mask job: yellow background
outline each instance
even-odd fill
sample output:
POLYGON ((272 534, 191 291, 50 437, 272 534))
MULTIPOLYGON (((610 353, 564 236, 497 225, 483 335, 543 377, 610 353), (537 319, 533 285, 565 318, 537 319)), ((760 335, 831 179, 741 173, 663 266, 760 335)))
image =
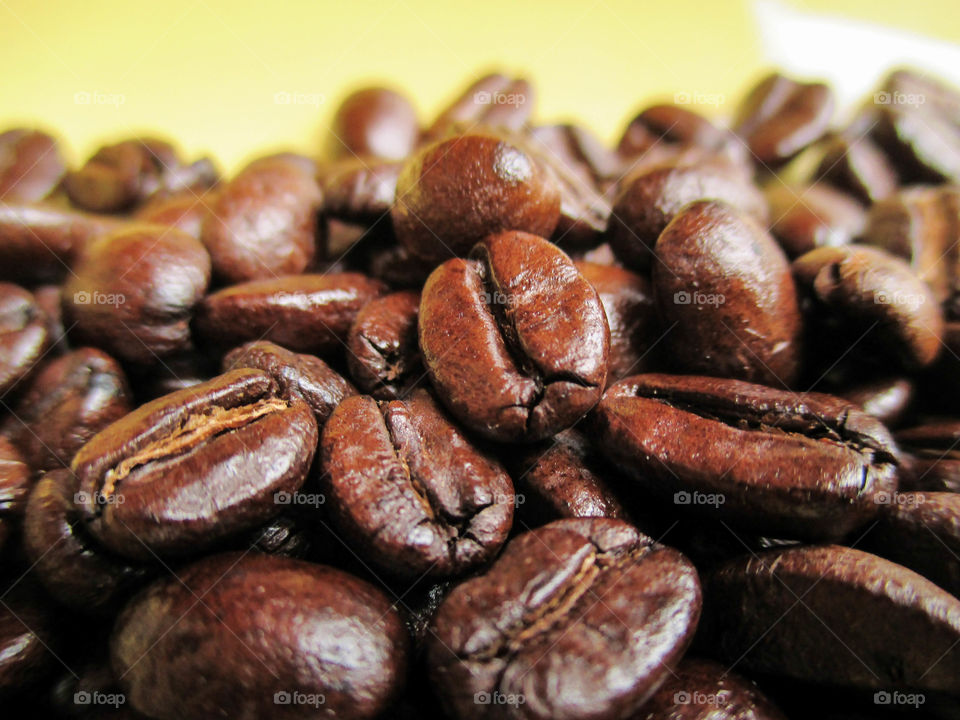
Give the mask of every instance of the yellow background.
MULTIPOLYGON (((122 0, 71 2, 60 0, 0 0, 0 128, 25 122, 54 130, 64 138, 71 159, 83 157, 105 140, 149 129, 174 138, 190 153, 211 152, 228 171, 250 155, 281 147, 314 153, 321 145, 325 126, 343 94, 362 81, 382 80, 411 94, 425 120, 475 72, 496 67, 528 75, 536 86, 538 119, 580 118, 609 140, 617 136, 624 122, 647 100, 680 92, 723 94, 729 106, 764 68, 748 1, 677 0, 560 0, 552 2, 489 0, 474 4, 413 0, 242 3, 217 0, 141 3, 122 0), (302 103, 277 104, 277 93, 295 93, 302 103)), ((960 40, 960 18, 955 1, 787 0, 792 7, 830 12, 913 30, 955 42, 960 40)))

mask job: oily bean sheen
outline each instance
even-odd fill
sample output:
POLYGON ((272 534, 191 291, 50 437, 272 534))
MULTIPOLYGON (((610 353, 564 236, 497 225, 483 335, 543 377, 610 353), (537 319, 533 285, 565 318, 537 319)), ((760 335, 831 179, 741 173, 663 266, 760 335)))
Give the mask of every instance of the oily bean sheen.
POLYGON ((111 639, 111 663, 134 709, 158 720, 205 720, 218 717, 282 720, 323 716, 345 720, 363 720, 380 716, 398 695, 404 679, 408 640, 401 619, 381 592, 365 582, 333 568, 275 556, 228 554, 209 557, 179 572, 177 578, 161 580, 135 599, 118 619, 111 639))
POLYGON ((705 579, 704 634, 724 661, 735 662, 744 669, 817 683, 866 688, 899 688, 960 694, 960 601, 916 573, 874 555, 843 546, 826 545, 778 549, 732 560, 705 579))
POLYGON ((654 291, 663 326, 671 329, 664 337, 666 352, 682 370, 788 387, 794 383, 799 373, 801 320, 795 286, 785 254, 767 232, 748 217, 721 203, 702 201, 688 205, 678 213, 662 233, 656 245, 657 262, 653 268, 654 291))
POLYGON ((417 322, 421 294, 413 291, 403 291, 384 296, 368 303, 357 316, 349 335, 347 360, 352 376, 363 391, 381 399, 401 398, 425 378, 417 338, 417 322))
POLYGON ((20 382, 43 355, 50 341, 46 326, 46 318, 32 294, 20 287, 9 283, 0 283, 0 397, 20 382))
POLYGON ((101 237, 91 245, 64 286, 63 305, 64 315, 72 340, 103 349, 115 358, 142 365, 148 365, 190 346, 190 321, 196 304, 202 299, 210 279, 210 259, 205 249, 198 241, 186 234, 169 227, 131 223, 122 229, 101 237))
POLYGON ((507 442, 542 440, 573 424, 598 402, 606 379, 610 339, 607 321, 597 293, 563 252, 542 238, 516 231, 491 236, 475 247, 470 259, 450 259, 433 272, 423 288, 419 321, 419 340, 424 363, 440 399, 463 424, 492 439, 507 442))
POLYGON ((34 202, 42 200, 51 194, 56 188, 65 172, 64 162, 60 154, 57 142, 52 136, 39 131, 27 129, 13 129, 0 134, 0 201, 7 202, 19 201, 24 202, 34 202))
POLYGON ((399 241, 416 256, 435 264, 452 257, 466 255, 475 244, 491 234, 509 230, 517 230, 548 237, 556 227, 560 212, 560 190, 554 178, 524 151, 494 135, 468 134, 455 136, 423 147, 408 159, 398 179, 395 202, 391 214, 395 232, 399 241))
POLYGON ((817 539, 842 537, 874 517, 879 508, 878 499, 896 490, 896 448, 887 430, 875 419, 844 399, 816 393, 801 395, 739 381, 703 377, 650 374, 631 377, 611 387, 593 414, 597 445, 627 473, 652 492, 685 510, 736 523, 777 537, 817 539))
POLYGON ((206 297, 199 307, 195 325, 200 338, 218 346, 233 347, 248 341, 270 340, 292 351, 322 355, 341 351, 351 326, 361 308, 384 291, 384 285, 358 273, 334 273, 326 275, 294 275, 268 280, 253 281, 227 287, 206 297))
POLYGON ((240 368, 196 386, 150 401, 96 435, 75 456, 72 467, 79 480, 79 505, 91 533, 108 548, 127 557, 149 558, 156 554, 182 554, 206 547, 225 537, 263 522, 279 513, 274 493, 295 491, 303 484, 316 448, 318 433, 312 411, 301 399, 284 397, 275 381, 263 371, 240 368))
POLYGON ((446 417, 426 390, 415 390, 407 399, 379 403, 367 396, 355 396, 340 403, 323 430, 322 447, 323 480, 333 521, 363 554, 393 574, 417 578, 426 573, 433 575, 457 575, 491 560, 504 543, 513 521, 514 499, 512 483, 505 470, 474 447, 446 417))
POLYGON ((406 97, 391 89, 379 87, 367 87, 353 93, 342 102, 334 117, 330 143, 332 156, 339 157, 370 156, 387 159, 402 160, 413 150, 418 141, 420 130, 415 110, 412 104, 406 97))
POLYGON ((669 674, 689 644, 700 614, 700 589, 695 569, 680 553, 657 544, 621 520, 593 519, 560 520, 517 537, 487 572, 456 587, 443 602, 432 621, 427 641, 427 662, 434 686, 449 714, 458 719, 523 719, 586 718, 613 720, 631 718, 669 674))

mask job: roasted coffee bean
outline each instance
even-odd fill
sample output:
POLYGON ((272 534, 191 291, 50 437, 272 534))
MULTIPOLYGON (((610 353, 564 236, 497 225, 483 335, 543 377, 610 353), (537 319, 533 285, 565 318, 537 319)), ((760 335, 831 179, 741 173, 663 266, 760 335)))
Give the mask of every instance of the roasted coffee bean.
POLYGON ((515 538, 487 573, 457 586, 443 602, 433 620, 427 642, 427 660, 433 684, 447 711, 455 718, 629 718, 654 693, 680 659, 692 636, 700 613, 700 588, 695 570, 680 553, 657 544, 623 521, 607 519, 559 520, 515 538))
POLYGON ((323 361, 315 356, 291 352, 273 343, 265 341, 255 341, 236 348, 223 358, 223 372, 239 368, 254 368, 262 370, 271 375, 286 395, 303 399, 313 411, 318 427, 322 427, 333 411, 345 398, 357 393, 353 385, 323 361))
POLYGON ((132 559, 195 552, 233 534, 260 524, 282 511, 274 494, 295 492, 304 482, 319 436, 311 409, 297 397, 285 397, 269 374, 253 369, 237 369, 202 384, 147 403, 92 438, 76 455, 71 466, 78 478, 79 505, 84 520, 95 539, 113 551, 132 559))
POLYGON ((539 525, 557 519, 583 517, 602 517, 629 520, 629 515, 617 497, 609 477, 618 471, 603 463, 585 435, 572 429, 560 432, 552 438, 515 454, 511 452, 507 460, 517 491, 517 507, 520 517, 530 525, 539 525))
POLYGON ((175 194, 158 196, 148 201, 133 214, 134 218, 143 222, 174 227, 196 239, 201 240, 203 223, 215 204, 218 194, 217 190, 198 191, 186 190, 175 194))
POLYGON ((31 488, 31 470, 16 447, 5 438, 0 436, 0 550, 2 550, 8 537, 19 524, 25 509, 27 498, 31 488))
POLYGON ((631 720, 785 720, 785 716, 765 697, 755 685, 724 666, 713 661, 687 657, 681 661, 674 674, 668 677, 651 699, 631 720))
POLYGON ((828 183, 851 194, 866 205, 882 200, 895 192, 898 184, 898 178, 894 168, 885 154, 864 131, 857 133, 848 131, 834 136, 827 140, 824 145, 823 156, 814 174, 815 181, 828 183))
POLYGON ((68 273, 70 268, 96 238, 120 227, 122 222, 114 218, 67 210, 51 205, 31 205, 0 201, 0 277, 25 283, 42 282, 60 282, 68 273))
POLYGON ((655 144, 661 143, 698 146, 710 149, 720 148, 728 139, 727 133, 699 114, 687 108, 671 104, 661 104, 648 107, 631 120, 622 134, 617 150, 622 155, 629 156, 642 154, 655 144))
POLYGON ((60 469, 45 474, 38 482, 31 493, 26 507, 23 528, 23 543, 25 552, 32 565, 32 572, 52 597, 60 603, 83 613, 108 613, 118 610, 117 606, 150 572, 147 567, 131 563, 101 548, 89 537, 77 506, 83 499, 77 489, 77 481, 70 469, 60 469))
POLYGON ((20 448, 35 473, 69 466, 77 450, 99 431, 132 410, 132 399, 125 375, 118 363, 106 354, 91 348, 81 348, 43 366, 28 382, 11 415, 0 424, 0 432, 20 448))
POLYGON ((420 130, 415 109, 406 97, 391 89, 380 87, 367 87, 352 93, 341 104, 335 114, 330 131, 330 155, 334 157, 368 156, 392 160, 401 160, 411 153, 419 139, 420 130))
POLYGON ((384 595, 369 584, 333 568, 267 555, 226 554, 207 558, 150 587, 129 606, 116 622, 111 643, 112 665, 134 709, 161 720, 205 720, 212 717, 308 718, 320 713, 345 720, 357 720, 378 717, 398 695, 404 681, 408 640, 401 620, 384 595))
POLYGON ((874 555, 846 547, 831 545, 790 548, 746 556, 730 562, 705 580, 703 635, 723 660, 754 671, 825 684, 856 687, 960 693, 960 601, 916 573, 874 555))
POLYGON ((907 189, 871 206, 863 238, 864 242, 883 249, 906 260, 923 281, 931 287, 938 301, 947 303, 960 289, 960 188, 915 187, 907 189))
POLYGON ((57 142, 53 137, 41 131, 26 129, 13 129, 0 134, 0 199, 4 202, 36 202, 47 198, 58 186, 66 170, 57 142))
POLYGON ((88 344, 104 350, 116 358, 140 365, 155 364, 158 359, 189 348, 190 342, 190 322, 195 306, 203 297, 210 279, 210 259, 204 247, 192 237, 172 228, 155 225, 130 224, 124 228, 100 238, 92 244, 64 286, 63 309, 71 338, 78 344, 88 344))
POLYGON ((577 124, 567 123, 563 124, 536 126, 529 131, 531 142, 553 156, 573 171, 592 179, 598 189, 603 191, 618 179, 623 170, 623 161, 616 152, 608 148, 603 142, 587 128, 577 124))
POLYGON ((657 262, 653 266, 653 288, 664 332, 665 353, 683 371, 791 387, 800 373, 802 323, 789 262, 773 238, 750 218, 721 203, 700 200, 683 208, 663 231, 656 245, 657 262))
POLYGON ((773 221, 770 231, 790 258, 794 258, 818 247, 846 245, 858 237, 864 228, 866 217, 863 207, 848 195, 825 184, 816 184, 803 187, 793 187, 778 183, 765 192, 770 208, 770 216, 773 221))
POLYGON ((474 245, 489 235, 508 230, 524 231, 546 237, 554 231, 560 214, 561 192, 554 177, 525 152, 497 136, 488 134, 468 134, 455 136, 423 147, 406 161, 397 182, 396 198, 391 214, 396 237, 411 252, 426 261, 436 264, 451 257, 466 255, 474 245))
POLYGON ((152 138, 134 138, 100 148, 81 169, 67 173, 65 180, 65 188, 71 200, 77 207, 96 212, 113 212, 124 211, 136 206, 160 192, 174 192, 188 188, 199 190, 212 186, 217 180, 217 171, 207 157, 187 165, 180 159, 178 151, 168 142, 152 138))
POLYGON ((619 260, 628 268, 638 271, 647 271, 654 263, 654 247, 660 234, 682 207, 694 201, 705 199, 721 200, 765 225, 768 213, 766 201, 763 195, 756 187, 722 167, 715 165, 691 166, 676 162, 641 170, 628 176, 621 184, 614 203, 607 238, 619 260))
POLYGON ((532 85, 523 78, 513 78, 497 73, 493 73, 480 78, 466 88, 458 98, 441 112, 427 132, 428 139, 440 138, 451 132, 458 126, 468 128, 503 128, 516 131, 521 129, 532 114, 535 102, 532 85))
POLYGON ((34 298, 44 317, 50 350, 49 348, 46 357, 53 358, 69 352, 69 343, 63 323, 62 306, 62 288, 58 285, 43 285, 33 288, 34 298))
POLYGON ((761 165, 774 168, 781 166, 822 136, 828 128, 834 108, 834 96, 829 87, 821 83, 800 83, 776 72, 765 78, 753 88, 738 108, 733 128, 747 143, 756 161, 761 165))
POLYGON ((426 390, 415 390, 407 399, 378 403, 368 395, 349 398, 339 405, 323 429, 321 452, 323 471, 322 483, 332 519, 359 552, 392 574, 407 577, 459 575, 492 559, 504 543, 511 526, 515 504, 512 484, 505 470, 473 446, 447 418, 426 390))
POLYGON ((350 158, 320 169, 320 185, 323 191, 323 208, 325 216, 341 220, 369 225, 387 217, 394 202, 398 178, 404 163, 396 161, 387 161, 364 158, 350 158))
POLYGON ((421 362, 417 336, 417 323, 420 300, 419 292, 405 291, 387 295, 370 302, 358 314, 349 334, 347 359, 351 375, 361 389, 379 399, 391 399, 405 396, 412 389, 427 379, 421 362))
POLYGON ((909 453, 908 465, 901 474, 901 484, 903 489, 909 491, 946 491, 960 493, 960 421, 953 419, 931 420, 926 423, 901 430, 896 433, 896 439, 905 453, 909 453))
POLYGON ((919 493, 899 493, 889 496, 879 516, 879 522, 865 538, 865 548, 877 554, 915 571, 956 596, 960 596, 960 494, 949 492, 923 492, 919 493))
POLYGON ((611 338, 607 379, 607 386, 629 375, 647 371, 653 361, 648 356, 659 337, 659 327, 650 282, 645 277, 621 268, 589 262, 577 261, 575 265, 578 271, 597 291, 607 318, 611 338))
POLYGON ((891 376, 868 381, 847 388, 838 394, 861 407, 864 411, 876 418, 889 428, 897 426, 905 416, 915 395, 914 384, 910 379, 900 376, 891 376))
POLYGON ((16 285, 0 282, 0 400, 7 399, 6 394, 19 385, 45 353, 51 340, 47 332, 45 316, 31 293, 16 285))
POLYGON ((56 633, 53 610, 36 587, 28 581, 21 580, 11 588, 4 588, 0 605, 0 699, 5 699, 13 694, 35 686, 55 669, 57 662, 54 649, 56 633))
MULTIPOLYGON (((837 248, 821 247, 794 260, 793 270, 797 285, 809 305, 808 314, 818 335, 823 329, 836 335, 837 356, 848 354, 851 341, 858 341, 873 353, 896 361, 907 371, 930 366, 940 351, 944 324, 943 315, 931 289, 910 268, 905 261, 877 248, 851 245, 837 248)), ((824 342, 821 335, 819 354, 831 343, 824 342)))
POLYGON ((202 239, 210 254, 215 275, 227 283, 235 283, 301 272, 312 262, 316 249, 317 219, 321 208, 322 198, 312 162, 300 157, 282 154, 259 159, 249 164, 219 190, 202 227, 202 239))
POLYGON ((896 490, 896 447, 888 432, 878 421, 847 401, 818 393, 802 395, 738 381, 703 377, 649 374, 631 377, 611 387, 592 415, 596 441, 601 451, 648 491, 684 511, 735 522, 745 528, 775 537, 808 539, 841 538, 869 520, 878 512, 877 496, 896 490))
POLYGON ((419 341, 424 363, 440 399, 463 424, 489 438, 505 442, 529 442, 544 439, 573 424, 596 404, 605 385, 609 351, 609 330, 599 296, 564 253, 542 238, 519 232, 506 232, 488 237, 474 249, 470 260, 450 259, 431 274, 423 290, 419 316, 419 341))
POLYGON ((369 275, 388 284, 391 288, 420 290, 433 268, 433 264, 425 261, 415 256, 404 246, 393 243, 379 244, 370 251, 367 259, 366 268, 369 275))
POLYGON ((198 337, 210 343, 224 347, 232 347, 248 341, 269 340, 295 352, 305 352, 320 355, 338 353, 342 350, 351 326, 361 308, 385 290, 381 283, 356 273, 324 275, 295 275, 234 285, 207 296, 199 306, 195 324, 198 337))

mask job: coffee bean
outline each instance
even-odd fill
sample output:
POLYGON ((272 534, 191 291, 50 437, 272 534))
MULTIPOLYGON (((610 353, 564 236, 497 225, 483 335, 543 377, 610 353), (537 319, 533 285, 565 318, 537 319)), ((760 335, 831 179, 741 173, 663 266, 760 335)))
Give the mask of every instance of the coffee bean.
POLYGON ((909 458, 908 465, 901 474, 901 485, 905 491, 939 491, 960 492, 960 421, 949 419, 941 419, 899 430, 895 438, 909 458))
POLYGON ((358 314, 348 337, 348 364, 352 376, 362 390, 379 399, 391 399, 405 396, 415 387, 425 381, 426 375, 421 362, 417 336, 417 322, 420 300, 419 292, 405 291, 387 295, 369 302, 358 314))
POLYGON ((660 235, 655 250, 658 259, 653 268, 653 287, 663 328, 665 351, 684 372, 729 377, 790 388, 799 374, 801 321, 795 288, 786 256, 769 234, 748 217, 721 203, 702 201, 688 205, 678 213, 660 235))
POLYGON ((41 131, 19 128, 0 133, 0 199, 4 202, 35 202, 45 199, 55 191, 65 172, 65 166, 56 140, 51 136, 41 131))
POLYGON ((202 235, 202 226, 211 209, 215 205, 218 194, 217 190, 196 191, 190 189, 173 194, 154 197, 136 210, 132 217, 143 222, 174 227, 200 241, 202 235))
POLYGON ((349 158, 320 169, 320 182, 323 193, 323 208, 325 216, 366 225, 373 225, 388 215, 395 199, 398 179, 404 163, 397 161, 385 161, 366 158, 349 158))
POLYGON ((803 187, 793 187, 777 183, 766 190, 766 195, 770 208, 770 217, 774 219, 770 231, 791 259, 821 246, 838 246, 848 244, 860 235, 865 225, 866 217, 864 209, 848 195, 825 184, 816 184, 803 187))
POLYGON ((866 205, 882 200, 895 192, 898 184, 898 178, 895 170, 889 159, 865 132, 847 131, 831 137, 824 143, 823 156, 814 174, 814 180, 828 183, 850 194, 866 205))
POLYGON ((398 92, 382 87, 367 87, 354 92, 345 99, 336 111, 330 131, 330 154, 335 157, 370 156, 383 159, 402 160, 413 150, 419 138, 420 131, 415 109, 409 100, 398 92))
POLYGON ((618 179, 623 170, 622 166, 623 162, 616 152, 607 147, 602 140, 584 126, 570 123, 537 126, 529 130, 531 142, 553 156, 575 173, 591 178, 598 189, 605 194, 609 186, 618 179))
POLYGON ((801 395, 740 381, 702 377, 649 374, 631 377, 611 387, 592 415, 597 447, 649 492, 674 505, 676 510, 734 522, 745 528, 777 537, 810 539, 839 538, 861 526, 878 512, 877 496, 896 490, 896 447, 887 430, 875 419, 841 398, 814 393, 801 395))
POLYGON ((437 139, 452 132, 459 126, 469 129, 477 128, 503 128, 516 131, 522 128, 532 113, 534 105, 533 87, 524 78, 512 78, 495 72, 479 78, 464 90, 461 95, 440 113, 426 133, 427 139, 437 139))
POLYGON ((37 362, 44 354, 51 340, 48 335, 44 316, 33 296, 21 287, 8 283, 0 283, 0 397, 4 396, 21 383, 37 362))
POLYGON ((333 568, 275 556, 227 554, 207 558, 178 573, 178 578, 159 581, 136 599, 117 620, 111 643, 111 661, 133 708, 160 720, 199 720, 216 716, 305 718, 323 714, 348 720, 378 717, 398 694, 404 681, 408 640, 403 624, 385 596, 369 584, 333 568))
POLYGON ((66 353, 70 350, 69 343, 63 323, 62 308, 62 287, 57 285, 41 285, 33 289, 34 298, 44 317, 50 345, 46 358, 52 358, 57 357, 66 353))
POLYGON ((322 439, 323 481, 334 522, 353 542, 358 551, 391 573, 407 577, 459 575, 492 559, 507 538, 515 508, 512 484, 504 469, 476 449, 445 416, 426 390, 415 390, 407 399, 378 403, 367 395, 348 398, 336 409, 324 429, 322 439))
POLYGON ((52 608, 35 586, 28 581, 21 581, 3 593, 4 600, 0 605, 0 699, 28 688, 35 687, 38 682, 53 671, 57 663, 54 650, 56 630, 52 608))
POLYGON ((202 384, 147 403, 93 437, 76 455, 71 466, 78 478, 78 502, 83 518, 96 540, 125 557, 149 559, 155 556, 194 553, 232 534, 262 523, 281 512, 274 495, 294 492, 303 484, 317 445, 317 426, 310 409, 301 399, 284 397, 275 381, 261 370, 237 369, 202 384))
POLYGON ((849 387, 839 394, 846 399, 858 405, 866 412, 876 418, 886 426, 891 428, 897 426, 905 416, 915 395, 914 383, 910 379, 900 376, 891 376, 868 381, 849 387))
POLYGON ((27 498, 31 488, 32 471, 16 447, 4 437, 0 437, 0 550, 2 550, 7 539, 18 525, 23 515, 27 498))
POLYGON ((700 590, 695 570, 681 554, 653 542, 622 521, 606 519, 560 520, 515 538, 487 573, 457 586, 441 605, 433 621, 427 643, 427 661, 433 684, 447 711, 455 718, 547 718, 570 717, 626 718, 641 707, 667 677, 690 642, 700 612, 700 590))
POLYGON ((609 328, 598 295, 563 252, 542 238, 520 232, 507 232, 489 237, 475 248, 469 260, 449 260, 432 273, 423 289, 419 319, 419 340, 424 363, 440 399, 463 424, 488 438, 505 442, 529 442, 543 439, 572 425, 598 401, 606 379, 609 348, 609 328))

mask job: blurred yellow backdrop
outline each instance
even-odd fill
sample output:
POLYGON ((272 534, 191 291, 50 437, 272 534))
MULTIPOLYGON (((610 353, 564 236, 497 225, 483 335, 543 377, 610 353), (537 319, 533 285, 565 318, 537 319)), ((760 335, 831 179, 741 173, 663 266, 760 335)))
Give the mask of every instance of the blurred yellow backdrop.
MULTIPOLYGON (((350 89, 366 81, 382 81, 411 93, 425 120, 463 85, 468 75, 494 67, 525 74, 534 81, 537 91, 537 119, 579 118, 611 140, 642 102, 678 91, 722 96, 729 105, 764 68, 748 0, 675 0, 659 3, 624 0, 485 1, 479 4, 417 0, 240 3, 223 0, 171 0, 149 4, 114 0, 0 0, 0 127, 21 123, 36 124, 60 133, 73 160, 85 156, 104 140, 148 130, 175 138, 187 152, 210 152, 228 171, 250 155, 279 147, 315 152, 338 100, 350 89)), ((908 3, 870 0, 785 0, 790 6, 844 15, 913 30, 954 42, 960 40, 960 19, 955 0, 914 0, 908 3)))

